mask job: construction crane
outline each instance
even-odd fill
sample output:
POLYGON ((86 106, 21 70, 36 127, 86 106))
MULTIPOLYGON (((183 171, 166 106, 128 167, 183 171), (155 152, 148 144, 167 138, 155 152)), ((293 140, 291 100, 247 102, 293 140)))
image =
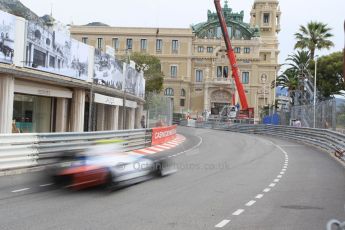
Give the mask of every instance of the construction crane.
POLYGON ((218 17, 226 46, 227 52, 232 71, 232 75, 235 82, 236 86, 239 96, 241 107, 241 109, 239 114, 239 118, 253 118, 254 116, 254 109, 248 107, 247 99, 245 93, 244 89, 239 77, 239 71, 237 63, 235 54, 231 45, 231 44, 227 28, 227 26, 223 13, 220 2, 220 0, 214 0, 214 2, 216 9, 218 17))

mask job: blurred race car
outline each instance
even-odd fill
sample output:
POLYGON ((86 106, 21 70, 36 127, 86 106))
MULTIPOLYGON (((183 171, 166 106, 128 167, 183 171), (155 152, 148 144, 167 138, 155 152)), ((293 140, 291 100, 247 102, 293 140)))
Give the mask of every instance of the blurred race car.
POLYGON ((166 160, 154 160, 142 155, 136 155, 124 152, 120 149, 118 144, 102 144, 93 146, 84 151, 70 155, 64 155, 63 159, 53 168, 53 178, 55 184, 76 190, 78 190, 94 186, 103 185, 110 189, 114 189, 138 183, 156 176, 165 176, 175 172, 171 163, 166 160))

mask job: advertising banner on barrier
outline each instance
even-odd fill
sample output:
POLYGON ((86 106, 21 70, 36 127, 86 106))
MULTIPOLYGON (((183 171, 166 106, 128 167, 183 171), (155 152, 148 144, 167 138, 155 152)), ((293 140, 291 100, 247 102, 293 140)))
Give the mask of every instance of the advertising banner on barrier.
POLYGON ((172 140, 176 138, 176 125, 174 125, 172 126, 160 127, 152 128, 152 145, 155 145, 164 143, 172 140))

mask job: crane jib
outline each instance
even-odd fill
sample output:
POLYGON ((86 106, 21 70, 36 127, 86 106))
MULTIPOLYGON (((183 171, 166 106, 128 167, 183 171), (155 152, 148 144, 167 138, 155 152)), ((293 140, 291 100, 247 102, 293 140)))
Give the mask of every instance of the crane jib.
POLYGON ((245 93, 243 87, 242 83, 240 82, 238 66, 237 64, 235 55, 231 45, 230 39, 228 33, 227 27, 225 19, 223 15, 222 9, 220 4, 220 0, 214 0, 214 2, 216 9, 217 13, 224 39, 226 45, 228 57, 229 59, 230 65, 232 68, 233 77, 235 82, 236 86, 238 92, 241 105, 243 110, 247 110, 248 109, 248 105, 245 93))

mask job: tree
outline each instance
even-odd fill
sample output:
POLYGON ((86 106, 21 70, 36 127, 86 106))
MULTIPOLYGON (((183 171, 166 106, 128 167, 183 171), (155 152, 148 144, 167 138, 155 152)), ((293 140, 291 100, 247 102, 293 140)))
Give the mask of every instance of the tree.
MULTIPOLYGON (((332 95, 337 94, 341 94, 340 91, 345 89, 344 83, 343 72, 343 56, 342 52, 335 52, 329 55, 320 57, 317 61, 317 87, 321 94, 325 98, 332 97, 332 95)), ((311 63, 311 67, 314 67, 315 63, 311 63)), ((314 68, 312 68, 313 74, 314 76, 314 68)))
POLYGON ((295 49, 298 48, 304 49, 306 48, 310 51, 311 59, 315 60, 314 59, 315 51, 316 49, 320 50, 325 48, 329 49, 334 46, 333 42, 328 39, 334 36, 330 33, 331 29, 331 28, 327 27, 328 25, 320 22, 316 22, 312 21, 308 23, 306 27, 302 25, 300 26, 299 31, 298 33, 295 33, 295 37, 297 41, 295 45, 295 49))
POLYGON ((295 94, 294 90, 303 90, 303 86, 302 88, 304 80, 307 79, 310 74, 309 68, 310 64, 310 55, 309 51, 305 51, 301 50, 303 51, 296 51, 298 52, 288 56, 286 65, 289 66, 281 75, 277 77, 277 86, 281 86, 282 88, 286 88, 288 89, 290 93, 290 97, 292 98, 292 102, 294 102, 297 95, 295 94))
POLYGON ((133 55, 131 55, 131 60, 133 60, 136 64, 136 69, 139 71, 144 71, 144 77, 146 81, 145 89, 146 93, 152 93, 150 92, 159 93, 162 91, 163 87, 163 79, 164 75, 161 70, 161 65, 160 60, 156 57, 152 55, 140 53, 133 53, 133 55))
POLYGON ((305 76, 309 74, 309 70, 308 70, 311 58, 311 53, 310 55, 309 51, 305 51, 301 50, 303 51, 298 51, 292 55, 288 55, 288 58, 285 60, 290 62, 287 64, 289 65, 291 70, 293 70, 297 73, 302 76, 305 76))
POLYGON ((282 88, 286 88, 289 90, 296 90, 298 86, 298 75, 295 70, 294 70, 290 68, 288 69, 286 69, 282 74, 277 77, 277 86, 281 86, 282 88))

